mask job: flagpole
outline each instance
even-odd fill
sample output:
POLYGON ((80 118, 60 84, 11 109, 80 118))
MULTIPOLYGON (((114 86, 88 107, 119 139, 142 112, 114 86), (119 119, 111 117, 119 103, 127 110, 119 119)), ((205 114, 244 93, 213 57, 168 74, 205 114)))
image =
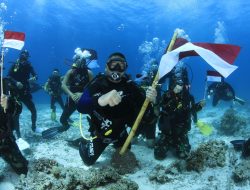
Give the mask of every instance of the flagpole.
MULTIPOLYGON (((134 136, 139 125, 145 112, 147 108, 149 103, 149 99, 147 98, 146 98, 137 117, 135 121, 127 138, 124 144, 119 153, 121 155, 123 155, 126 151, 131 141, 134 136)), ((179 32, 175 31, 172 38, 170 43, 165 53, 171 51, 176 40, 178 33, 179 32)), ((152 84, 152 87, 155 89, 159 80, 159 70, 158 70, 156 75, 152 84)))
POLYGON ((4 58, 4 49, 2 46, 1 57, 1 64, 0 62, 1 70, 1 99, 3 96, 3 72, 4 58))

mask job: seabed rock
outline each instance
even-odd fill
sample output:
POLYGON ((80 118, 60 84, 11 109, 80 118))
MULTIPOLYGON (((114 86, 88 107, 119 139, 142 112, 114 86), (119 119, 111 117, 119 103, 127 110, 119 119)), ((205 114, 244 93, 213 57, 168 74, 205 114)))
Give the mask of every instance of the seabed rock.
POLYGON ((233 179, 235 183, 240 183, 244 182, 243 183, 247 181, 248 180, 250 180, 250 160, 242 160, 242 162, 238 164, 235 168, 233 172, 233 179))
POLYGON ((195 171, 199 172, 203 170, 207 167, 213 168, 218 166, 220 167, 224 167, 226 163, 226 152, 228 148, 225 143, 224 141, 210 141, 205 144, 202 144, 197 150, 193 151, 187 159, 186 161, 187 163, 187 170, 190 171, 195 171))
POLYGON ((150 181, 154 181, 161 184, 169 183, 176 179, 176 176, 186 170, 186 165, 185 161, 181 160, 177 160, 172 164, 170 166, 166 167, 162 165, 159 165, 159 164, 154 167, 153 171, 151 171, 149 175, 149 179, 150 181))
POLYGON ((16 186, 16 190, 49 190, 87 190, 94 189, 100 187, 105 187, 105 189, 111 189, 115 187, 119 187, 116 189, 125 189, 134 190, 138 189, 138 185, 134 182, 130 180, 123 178, 117 172, 114 168, 110 167, 105 167, 98 169, 90 169, 87 171, 80 168, 72 168, 74 167, 65 168, 54 160, 43 158, 36 160, 30 164, 31 166, 27 176, 21 176, 19 182, 16 186))
POLYGON ((112 155, 111 162, 111 164, 117 171, 120 175, 128 174, 130 173, 134 173, 139 166, 139 163, 135 156, 133 152, 129 151, 129 150, 122 155, 119 154, 120 149, 116 149, 118 150, 112 155))
POLYGON ((247 119, 238 115, 236 111, 232 108, 231 108, 227 110, 226 111, 222 117, 221 120, 220 124, 220 128, 219 128, 222 133, 228 135, 233 135, 241 129, 242 127, 247 125, 247 119))

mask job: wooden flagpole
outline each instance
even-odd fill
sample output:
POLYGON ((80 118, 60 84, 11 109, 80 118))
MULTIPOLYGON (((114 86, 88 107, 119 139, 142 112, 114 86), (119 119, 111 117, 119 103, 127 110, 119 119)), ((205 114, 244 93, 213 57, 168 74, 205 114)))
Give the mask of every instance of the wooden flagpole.
POLYGON ((1 69, 0 73, 1 71, 1 99, 3 95, 3 73, 4 59, 4 50, 2 46, 1 57, 1 64, 0 62, 1 69))
MULTIPOLYGON (((124 144, 119 153, 121 155, 123 155, 126 151, 131 141, 134 136, 139 125, 146 110, 148 106, 149 102, 150 101, 146 98, 137 117, 133 125, 128 137, 127 138, 124 144)), ((179 32, 175 31, 170 43, 168 47, 166 52, 164 53, 171 51, 172 49, 178 34, 178 33, 179 32)), ((155 89, 157 85, 159 78, 159 69, 156 75, 152 84, 152 87, 155 89)))

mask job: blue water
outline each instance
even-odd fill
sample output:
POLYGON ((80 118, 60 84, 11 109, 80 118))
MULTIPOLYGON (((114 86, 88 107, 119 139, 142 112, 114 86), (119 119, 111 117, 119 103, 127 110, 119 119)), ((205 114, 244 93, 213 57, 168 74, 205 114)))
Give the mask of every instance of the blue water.
MULTIPOLYGON (((192 42, 220 42, 234 44, 238 45, 242 47, 241 51, 235 62, 239 67, 227 80, 236 89, 236 95, 250 101, 250 94, 249 85, 250 79, 249 75, 250 67, 249 54, 250 40, 249 36, 250 26, 249 22, 250 14, 250 2, 243 0, 209 0, 205 1, 191 0, 116 0, 31 0, 1 0, 1 22, 4 23, 4 29, 26 32, 25 49, 29 50, 31 55, 30 59, 39 77, 39 83, 45 83, 53 68, 58 67, 63 75, 70 68, 64 62, 65 58, 72 59, 76 47, 83 47, 95 49, 98 53, 98 61, 100 68, 92 70, 96 73, 103 71, 106 60, 109 54, 115 51, 119 51, 125 54, 129 63, 128 71, 133 77, 137 73, 141 72, 146 59, 155 58, 159 60, 161 52, 161 48, 155 49, 150 52, 143 53, 138 48, 147 42, 152 42, 154 37, 158 37, 158 46, 163 46, 167 44, 171 38, 175 29, 180 28, 184 30, 192 42)), ((185 60, 190 67, 189 72, 192 77, 192 92, 197 99, 203 99, 205 75, 206 71, 209 67, 203 60, 197 57, 193 57, 185 60)), ((8 63, 18 58, 19 51, 10 49, 5 56, 5 75, 11 63, 8 63)), ((34 94, 35 100, 47 102, 50 98, 43 92, 34 94)))

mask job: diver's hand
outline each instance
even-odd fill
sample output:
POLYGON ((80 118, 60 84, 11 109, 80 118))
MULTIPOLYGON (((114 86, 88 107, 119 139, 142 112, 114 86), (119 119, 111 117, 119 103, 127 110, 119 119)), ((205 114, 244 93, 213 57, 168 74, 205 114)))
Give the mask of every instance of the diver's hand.
POLYGON ((149 101, 153 103, 156 103, 156 99, 157 93, 156 89, 150 86, 147 90, 146 92, 146 96, 149 101))
POLYGON ((5 111, 8 107, 8 96, 7 96, 3 94, 1 97, 1 105, 5 111))
POLYGON ((23 84, 20 82, 16 82, 16 85, 18 89, 22 89, 23 88, 23 84))
POLYGON ((119 104, 121 102, 122 98, 122 92, 119 92, 115 90, 113 90, 105 94, 100 97, 99 96, 98 103, 99 105, 103 107, 103 106, 110 105, 108 106, 112 107, 119 104))
POLYGON ((82 94, 83 93, 73 93, 71 96, 72 100, 77 103, 79 100, 82 94))

